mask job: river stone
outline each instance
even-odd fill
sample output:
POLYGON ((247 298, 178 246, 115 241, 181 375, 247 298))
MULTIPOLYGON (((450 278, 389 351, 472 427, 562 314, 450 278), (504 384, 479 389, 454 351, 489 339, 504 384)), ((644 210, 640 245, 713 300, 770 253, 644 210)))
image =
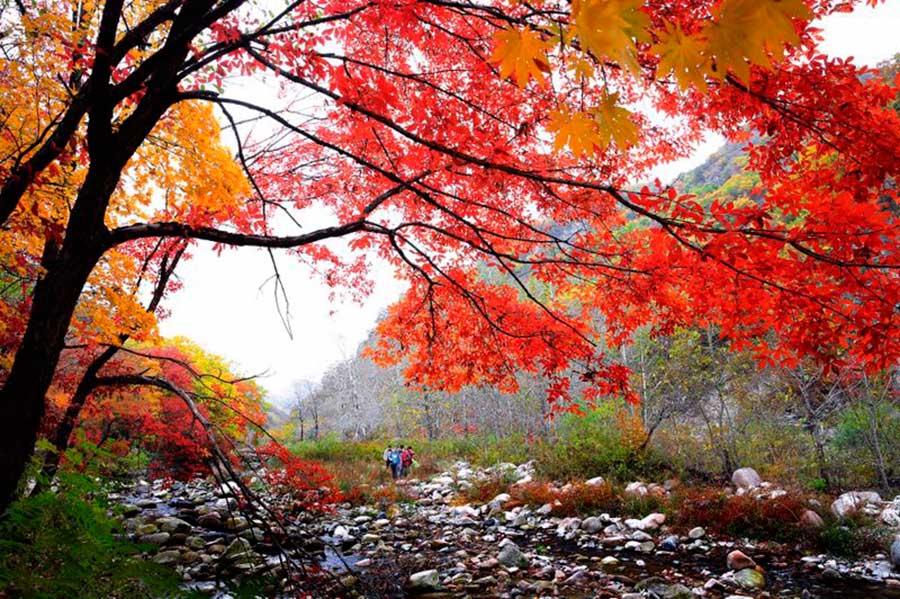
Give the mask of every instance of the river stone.
POLYGON ((145 535, 138 537, 138 543, 143 544, 148 544, 161 545, 167 542, 170 538, 170 534, 165 532, 158 532, 154 533, 145 535))
POLYGON ((152 562, 153 561, 159 564, 173 564, 179 561, 180 556, 180 552, 177 550, 165 550, 167 551, 162 551, 152 558, 152 562))
POLYGON ((229 518, 226 523, 226 526, 229 530, 238 532, 247 529, 249 526, 249 522, 245 517, 236 515, 229 518))
POLYGON ((189 532, 191 529, 191 525, 187 522, 178 518, 172 517, 165 517, 157 519, 156 523, 162 531, 171 533, 178 532, 189 532))
POLYGON ((696 540, 701 538, 705 536, 706 532, 704 528, 700 527, 695 527, 688 532, 688 537, 691 539, 696 540))
POLYGON ((142 524, 136 528, 135 533, 137 536, 141 536, 148 535, 158 532, 159 528, 156 524, 149 523, 147 524, 142 524))
POLYGON ((648 491, 647 487, 645 483, 638 481, 629 483, 625 488, 623 492, 627 495, 635 497, 642 497, 647 495, 648 491))
POLYGON ((638 529, 643 530, 653 530, 660 527, 664 523, 666 518, 665 514, 659 513, 652 513, 640 520, 641 525, 638 529))
POLYGON ((222 555, 223 559, 236 562, 241 561, 247 561, 253 556, 252 546, 248 540, 238 537, 233 540, 226 548, 222 555))
POLYGON ((848 516, 856 513, 869 504, 882 502, 879 494, 875 492, 857 491, 852 491, 841 494, 831 505, 831 510, 834 515, 842 519, 848 516))
POLYGON ((635 586, 635 590, 640 591, 645 591, 652 596, 658 597, 661 599, 694 599, 694 595, 690 589, 680 583, 672 584, 665 580, 659 577, 652 577, 640 581, 635 586))
POLYGON ((200 516, 198 520, 198 525, 204 528, 216 529, 222 527, 222 522, 220 514, 215 511, 211 511, 200 516))
POLYGON ((571 586, 580 584, 586 581, 588 575, 585 570, 579 569, 574 572, 569 576, 562 581, 560 585, 567 586, 571 586))
POLYGON ((800 522, 804 527, 814 529, 822 529, 825 525, 824 521, 819 514, 812 510, 806 509, 801 516, 800 522))
POLYGON ((895 569, 900 570, 900 536, 896 536, 893 541, 890 547, 890 555, 891 561, 895 569))
POLYGON ((581 524, 581 529, 588 533, 593 534, 598 532, 602 530, 605 526, 601 519, 597 517, 588 517, 583 520, 581 524))
POLYGON ((497 557, 500 564, 509 567, 527 567, 529 562, 527 557, 522 552, 516 544, 512 542, 507 542, 502 547, 497 557))
POLYGON ((766 585, 765 577, 758 571, 752 568, 745 568, 735 573, 734 580, 738 585, 745 589, 763 589, 766 585))
POLYGON ((733 473, 732 482, 736 487, 743 489, 748 489, 760 486, 762 482, 761 478, 757 472, 752 468, 747 467, 745 468, 740 468, 733 473))
POLYGON ((206 544, 202 538, 197 536, 192 536, 187 539, 185 545, 193 549, 203 549, 206 544))
POLYGON ((409 578, 408 583, 409 589, 420 590, 434 590, 438 588, 440 583, 438 570, 433 569, 413 573, 409 578))
POLYGON ((599 486, 603 485, 605 481, 603 477, 599 476, 586 480, 584 484, 590 486, 599 486))
POLYGON ((659 549, 663 551, 673 552, 677 550, 679 543, 678 537, 674 535, 670 535, 665 538, 661 541, 659 545, 659 549))
POLYGON ((756 566, 754 560, 739 550, 732 550, 727 556, 727 567, 731 570, 738 570, 751 569, 756 566))

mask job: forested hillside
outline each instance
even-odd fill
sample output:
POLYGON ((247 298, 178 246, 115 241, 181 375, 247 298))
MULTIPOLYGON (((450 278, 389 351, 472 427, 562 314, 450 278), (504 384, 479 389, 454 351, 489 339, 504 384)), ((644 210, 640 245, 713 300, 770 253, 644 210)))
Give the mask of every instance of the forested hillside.
MULTIPOLYGON (((549 475, 568 476, 585 469, 603 474, 642 465, 681 476, 726 479, 742 464, 752 465, 771 478, 813 489, 868 486, 889 489, 900 485, 900 407, 894 402, 891 377, 865 374, 856 370, 828 371, 808 361, 793 368, 760 367, 751 351, 733 351, 729 341, 713 326, 705 328, 679 328, 669 334, 651 334, 647 328, 613 350, 632 371, 632 386, 640 391, 640 405, 630 405, 621 397, 610 397, 597 411, 584 406, 588 418, 569 414, 571 406, 552 406, 546 402, 548 380, 525 372, 518 375, 519 389, 511 393, 489 386, 469 386, 458 392, 422 391, 408 385, 401 364, 381 369, 368 358, 378 332, 360 346, 355 356, 330 368, 320 383, 298 382, 291 403, 290 420, 280 428, 287 439, 313 440, 331 436, 350 441, 405 439, 464 440, 470 446, 532 447, 518 456, 545 453, 549 475)), ((700 166, 677 177, 675 185, 705 206, 717 201, 749 202, 760 177, 746 170, 748 159, 740 143, 728 143, 700 166)), ((633 477, 644 475, 639 466, 633 477)))

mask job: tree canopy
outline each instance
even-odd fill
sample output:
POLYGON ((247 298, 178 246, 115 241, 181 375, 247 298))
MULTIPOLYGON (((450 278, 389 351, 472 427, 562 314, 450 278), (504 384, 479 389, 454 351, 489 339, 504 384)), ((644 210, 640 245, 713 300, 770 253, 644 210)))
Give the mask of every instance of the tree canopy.
MULTIPOLYGON (((408 378, 422 386, 452 389, 476 380, 513 388, 518 369, 550 377, 551 400, 567 400, 573 368, 587 384, 586 400, 616 393, 635 400, 625 367, 603 352, 647 323, 662 333, 678 325, 714 323, 736 348, 753 346, 761 362, 791 363, 808 356, 831 365, 850 360, 878 370, 898 357, 896 180, 900 137, 896 83, 869 69, 821 53, 814 19, 851 7, 839 0, 591 0, 574 2, 303 0, 275 4, 240 0, 63 1, 19 0, 3 3, 0 69, 0 262, 5 290, 0 307, 0 497, 9 498, 34 445, 49 391, 62 364, 96 364, 91 376, 102 379, 108 349, 152 335, 159 298, 145 306, 140 299, 171 290, 171 262, 195 242, 269 248, 315 264, 326 283, 363 298, 372 285, 368 266, 376 259, 390 262, 410 289, 381 326, 380 362, 409 358, 408 378), (685 157, 710 130, 747 146, 749 167, 760 180, 744 197, 701 203, 669 186, 640 184, 656 166, 685 157), (284 103, 231 94, 237 76, 277 86, 284 103), (326 241, 346 237, 346 252, 326 241)), ((159 378, 117 374, 121 382, 155 384, 171 391, 159 378)))

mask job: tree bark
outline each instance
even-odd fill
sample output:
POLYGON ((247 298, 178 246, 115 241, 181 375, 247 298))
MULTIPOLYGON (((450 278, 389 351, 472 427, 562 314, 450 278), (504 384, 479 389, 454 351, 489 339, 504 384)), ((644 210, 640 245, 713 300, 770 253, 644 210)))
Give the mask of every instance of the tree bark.
POLYGON ((78 299, 90 273, 102 253, 102 247, 85 235, 74 235, 66 240, 60 257, 35 286, 32 309, 27 328, 6 382, 0 390, 0 512, 4 511, 14 497, 18 482, 33 452, 45 406, 45 394, 50 385, 63 346, 66 333, 78 299))

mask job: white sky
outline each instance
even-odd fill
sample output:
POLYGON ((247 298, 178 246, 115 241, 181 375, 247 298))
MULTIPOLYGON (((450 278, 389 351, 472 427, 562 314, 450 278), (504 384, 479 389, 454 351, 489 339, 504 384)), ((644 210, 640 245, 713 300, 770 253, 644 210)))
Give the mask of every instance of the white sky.
MULTIPOLYGON (((207 349, 230 360, 246 375, 268 371, 260 381, 274 401, 288 397, 293 380, 302 379, 318 380, 329 366, 351 355, 373 326, 380 311, 398 297, 400 287, 387 270, 372 273, 377 281, 375 292, 364 305, 329 303, 327 287, 318 283, 307 268, 284 256, 279 259, 279 265, 291 304, 293 339, 289 337, 275 308, 272 284, 261 287, 272 272, 266 252, 251 249, 231 250, 218 256, 205 245, 195 250, 193 259, 182 265, 178 273, 185 287, 166 302, 172 315, 161 323, 162 333, 167 336, 185 335, 207 349)), ((821 24, 826 38, 821 49, 832 56, 853 56, 857 64, 874 64, 900 52, 900 0, 888 0, 874 9, 865 6, 850 14, 834 15, 821 24)), ((720 145, 721 139, 711 138, 699 148, 694 156, 659 169, 658 177, 669 181, 679 173, 697 166, 720 145)))

